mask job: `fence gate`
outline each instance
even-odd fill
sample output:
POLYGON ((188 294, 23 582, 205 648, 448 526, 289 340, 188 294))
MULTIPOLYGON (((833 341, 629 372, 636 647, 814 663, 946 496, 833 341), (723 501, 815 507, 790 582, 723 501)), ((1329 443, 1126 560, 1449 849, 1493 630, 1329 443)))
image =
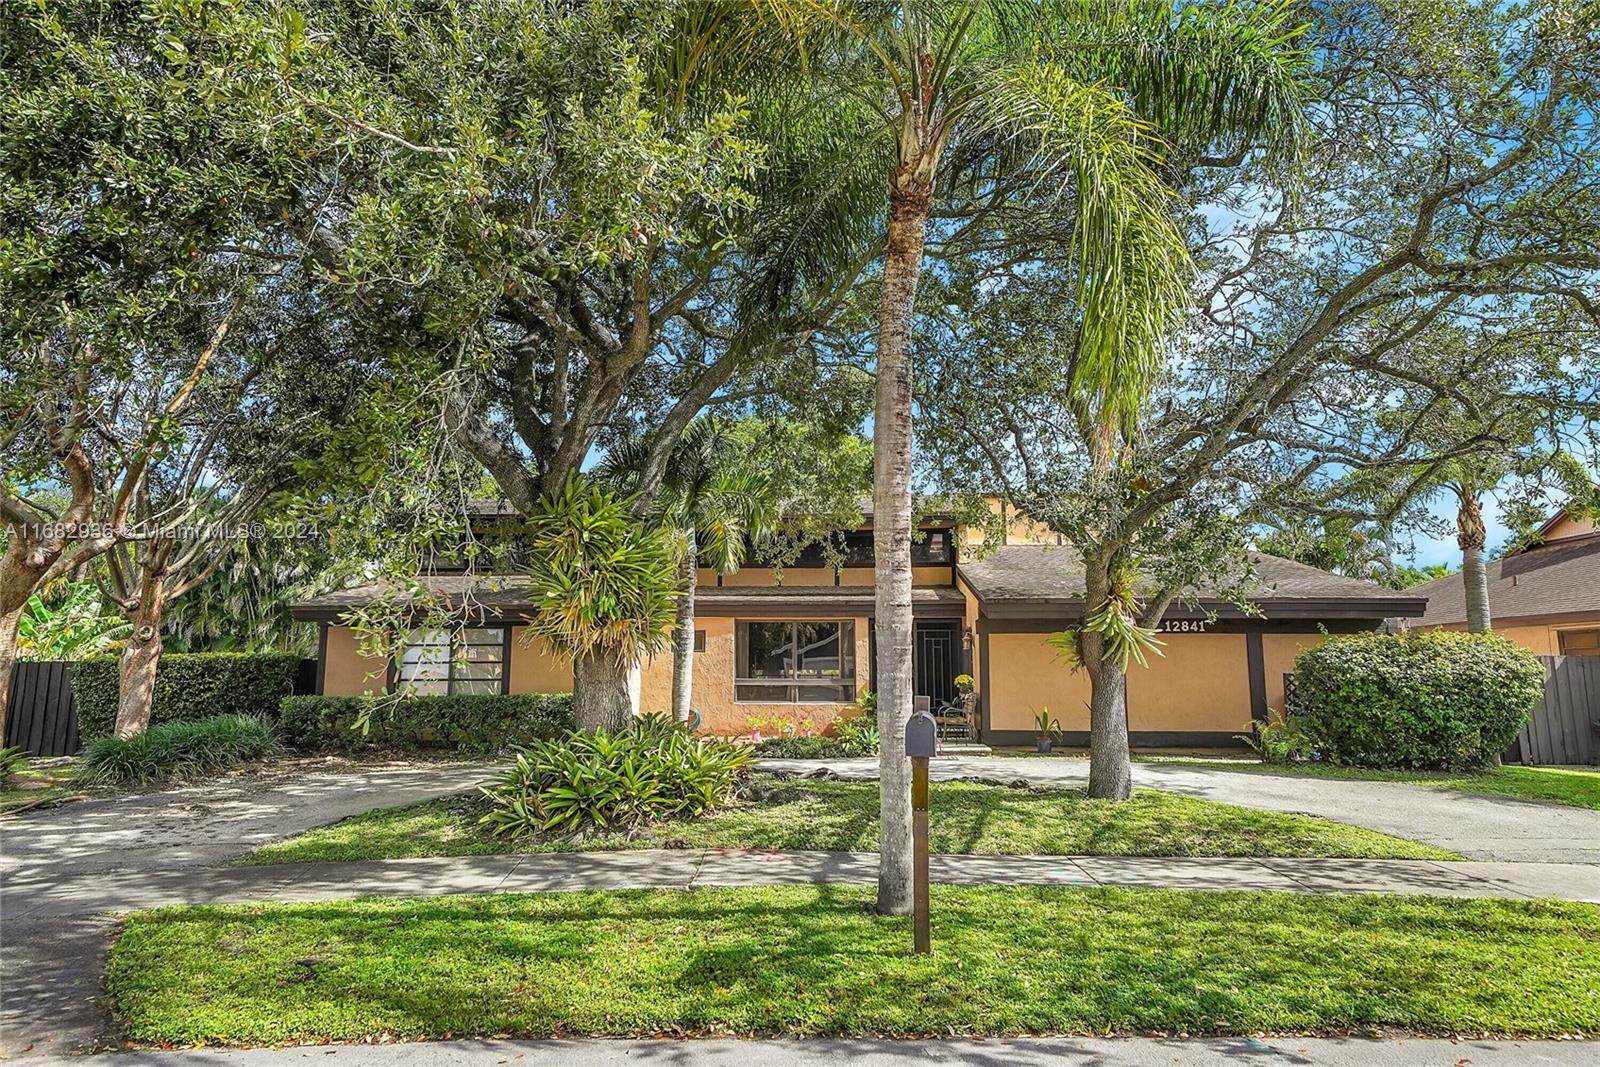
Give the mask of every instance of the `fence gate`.
POLYGON ((78 721, 70 679, 71 663, 61 661, 17 661, 12 676, 4 746, 19 746, 34 756, 74 755, 80 748, 78 721))
POLYGON ((1540 656, 1546 674, 1543 697, 1533 712, 1529 725, 1521 732, 1508 755, 1525 764, 1600 764, 1600 656, 1540 656))

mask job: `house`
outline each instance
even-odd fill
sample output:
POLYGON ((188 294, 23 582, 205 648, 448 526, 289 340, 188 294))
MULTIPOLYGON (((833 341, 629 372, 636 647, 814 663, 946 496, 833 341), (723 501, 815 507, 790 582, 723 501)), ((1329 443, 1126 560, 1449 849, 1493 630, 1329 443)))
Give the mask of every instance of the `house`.
MULTIPOLYGON (((1565 509, 1547 521, 1530 544, 1486 564, 1491 622, 1494 630, 1539 655, 1600 655, 1600 532, 1593 519, 1571 516, 1565 509)), ((1408 592, 1427 598, 1426 612, 1413 624, 1419 628, 1466 629, 1465 590, 1461 574, 1454 574, 1412 587, 1408 592)))
MULTIPOLYGON (((1036 715, 1046 705, 1071 743, 1085 743, 1088 729, 1088 678, 1061 663, 1046 639, 1081 617, 1083 581, 1077 555, 1054 534, 1014 514, 1007 519, 1005 543, 979 558, 951 516, 930 516, 913 548, 914 690, 938 706, 956 699, 955 678, 965 673, 976 679, 981 740, 994 744, 1031 743, 1036 715)), ((873 560, 870 515, 864 527, 843 533, 843 565, 833 566, 815 549, 785 568, 747 567, 726 576, 702 569, 696 601, 694 703, 706 731, 735 735, 778 720, 822 729, 872 683, 873 560)), ((1387 618, 1419 616, 1424 599, 1261 554, 1252 595, 1261 612, 1250 616, 1213 594, 1193 608, 1175 607, 1161 625, 1164 656, 1129 672, 1128 709, 1131 741, 1146 746, 1236 744, 1234 736, 1284 703, 1284 680, 1299 649, 1322 641, 1323 634, 1375 629, 1387 618)), ((378 586, 347 589, 294 604, 294 617, 321 624, 320 691, 349 696, 409 684, 424 692, 533 692, 571 689, 571 665, 524 638, 525 621, 536 608, 525 584, 516 578, 434 573, 422 579, 436 592, 472 608, 472 626, 461 631, 452 650, 440 634, 418 633, 397 664, 364 656, 344 614, 381 596, 378 586)), ((642 665, 641 706, 646 711, 670 707, 671 657, 663 652, 642 665)))

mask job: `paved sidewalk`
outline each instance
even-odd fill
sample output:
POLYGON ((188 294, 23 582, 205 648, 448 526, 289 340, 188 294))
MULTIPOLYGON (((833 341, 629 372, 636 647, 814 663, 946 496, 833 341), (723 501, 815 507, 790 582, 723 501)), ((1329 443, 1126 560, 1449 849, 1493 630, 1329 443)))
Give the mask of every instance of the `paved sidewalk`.
MULTIPOLYGON (((430 858, 296 864, 212 870, 131 871, 58 879, 21 875, 11 877, 0 905, 0 922, 16 924, 175 904, 311 901, 369 896, 414 896, 551 892, 589 889, 692 888, 786 884, 871 884, 877 877, 876 853, 766 851, 738 849, 651 850, 430 858)), ((1190 889, 1421 894, 1429 896, 1539 898, 1600 902, 1600 870, 1588 865, 1485 863, 1391 860, 938 855, 930 858, 930 877, 937 883, 959 885, 1137 886, 1190 889)))
POLYGON ((577 1067, 631 1067, 654 1063, 668 1067, 834 1067, 842 1061, 863 1067, 910 1067, 928 1063, 962 1067, 1295 1067, 1577 1067, 1593 1064, 1600 1052, 1591 1042, 1441 1040, 1437 1039, 1216 1038, 1202 1039, 1128 1038, 1025 1038, 1021 1039, 889 1041, 820 1039, 806 1040, 668 1040, 452 1041, 372 1046, 353 1045, 170 1052, 145 1051, 28 1062, 63 1067, 302 1067, 319 1064, 329 1067, 577 1067))
MULTIPOLYGON (((1134 785, 1174 792, 1241 806, 1312 815, 1430 844, 1476 859, 1522 862, 1600 863, 1600 811, 1392 782, 1339 780, 1173 764, 1135 762, 1132 767, 1134 785)), ((978 777, 1043 785, 1081 786, 1087 783, 1089 760, 1070 757, 942 757, 931 761, 931 775, 937 780, 978 777)), ((761 769, 809 773, 825 768, 845 778, 876 779, 877 759, 847 760, 761 760, 761 769)))

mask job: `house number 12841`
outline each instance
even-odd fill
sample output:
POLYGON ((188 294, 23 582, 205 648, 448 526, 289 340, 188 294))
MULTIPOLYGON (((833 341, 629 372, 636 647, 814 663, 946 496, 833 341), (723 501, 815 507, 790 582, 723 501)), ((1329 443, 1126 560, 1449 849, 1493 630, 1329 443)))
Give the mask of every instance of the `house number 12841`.
POLYGON ((1164 620, 1160 625, 1159 629, 1164 632, 1205 632, 1209 624, 1207 620, 1164 620))

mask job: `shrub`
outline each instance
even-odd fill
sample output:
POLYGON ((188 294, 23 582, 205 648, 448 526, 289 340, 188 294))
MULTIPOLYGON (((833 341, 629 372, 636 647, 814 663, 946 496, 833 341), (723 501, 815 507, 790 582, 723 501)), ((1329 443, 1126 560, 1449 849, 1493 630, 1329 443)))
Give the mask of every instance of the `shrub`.
POLYGON ((790 737, 769 738, 756 743, 752 750, 762 757, 798 759, 825 758, 837 755, 837 745, 834 739, 820 736, 790 737))
POLYGON ((833 722, 832 727, 837 743, 839 755, 847 757, 863 757, 878 753, 881 737, 874 715, 864 715, 841 717, 833 722))
MULTIPOLYGON (((153 696, 151 724, 212 718, 223 714, 256 716, 270 719, 276 716, 280 700, 292 693, 300 656, 284 653, 163 653, 158 669, 153 696)), ((118 660, 113 656, 80 661, 72 666, 72 683, 81 735, 85 740, 113 733, 119 691, 118 660)))
POLYGON ((1252 733, 1237 735, 1265 764, 1282 765, 1309 759, 1313 752, 1312 743, 1297 719, 1286 719, 1281 722, 1261 722, 1254 724, 1252 733))
POLYGON ((727 802, 751 753, 747 747, 721 739, 697 738, 683 728, 656 721, 639 721, 613 734, 598 728, 593 734, 570 733, 559 741, 536 741, 518 754, 516 762, 483 791, 493 806, 481 821, 494 833, 512 838, 537 834, 577 835, 597 830, 625 830, 660 819, 698 817, 727 802))
POLYGON ((0 747, 0 786, 4 786, 9 779, 28 770, 30 763, 29 754, 19 746, 0 747))
POLYGON ((875 719, 866 714, 839 717, 832 725, 833 736, 782 737, 763 740, 754 746, 754 751, 761 756, 771 758, 846 758, 872 756, 877 753, 881 738, 875 719))
POLYGON ((278 749, 269 723, 261 717, 242 715, 225 715, 202 720, 181 720, 151 727, 132 738, 102 737, 90 741, 83 750, 78 778, 87 784, 123 786, 193 778, 232 768, 270 755, 278 749))
POLYGON ((1371 633, 1335 637, 1297 656, 1295 683, 1302 725, 1318 758, 1334 763, 1374 767, 1462 769, 1491 764, 1524 727, 1542 692, 1543 670, 1536 658, 1512 642, 1497 635, 1434 631, 1390 635, 1371 633))
POLYGON ((405 749, 432 748, 487 753, 562 736, 573 727, 572 694, 540 694, 373 697, 298 696, 282 699, 279 712, 279 733, 287 746, 307 751, 348 752, 385 748, 405 749), (356 727, 363 712, 369 716, 365 733, 356 727))

